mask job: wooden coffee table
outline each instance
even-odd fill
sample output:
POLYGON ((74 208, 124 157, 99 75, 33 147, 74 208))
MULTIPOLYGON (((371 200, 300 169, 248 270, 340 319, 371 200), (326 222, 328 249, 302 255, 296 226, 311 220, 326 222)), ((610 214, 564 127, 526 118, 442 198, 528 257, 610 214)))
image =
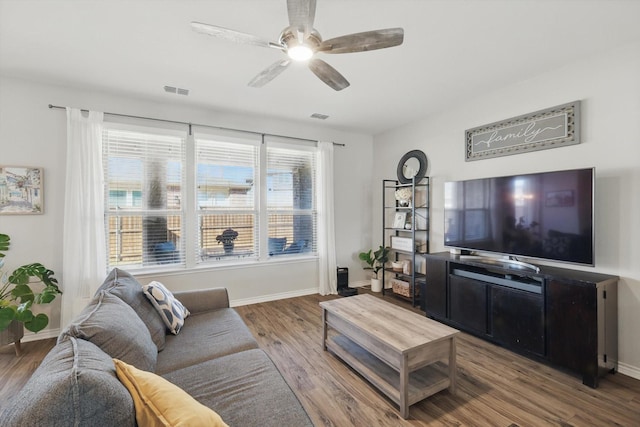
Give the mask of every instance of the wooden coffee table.
POLYGON ((357 295, 319 303, 323 311, 323 350, 329 350, 358 372, 380 391, 399 406, 400 415, 406 419, 409 415, 409 406, 447 388, 455 394, 456 380, 456 342, 457 330, 368 294, 357 295), (328 328, 334 331, 329 338, 328 328))

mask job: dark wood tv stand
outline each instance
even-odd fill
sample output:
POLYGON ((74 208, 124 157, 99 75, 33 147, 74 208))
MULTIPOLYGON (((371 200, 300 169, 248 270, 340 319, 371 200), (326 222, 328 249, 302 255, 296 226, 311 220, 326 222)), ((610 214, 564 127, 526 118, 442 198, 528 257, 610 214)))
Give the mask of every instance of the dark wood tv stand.
POLYGON ((539 271, 511 267, 507 264, 486 262, 481 259, 469 259, 445 252, 426 255, 426 281, 421 288, 421 306, 427 316, 527 356, 580 374, 585 385, 596 388, 600 375, 617 370, 617 276, 553 267, 539 266, 539 271))

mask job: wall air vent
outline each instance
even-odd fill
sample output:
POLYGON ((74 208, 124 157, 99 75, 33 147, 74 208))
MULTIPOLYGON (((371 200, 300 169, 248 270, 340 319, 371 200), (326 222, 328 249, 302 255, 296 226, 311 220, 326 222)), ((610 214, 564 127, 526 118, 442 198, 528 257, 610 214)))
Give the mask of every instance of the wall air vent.
POLYGON ((169 86, 164 86, 164 88, 165 92, 170 93, 187 96, 189 94, 189 90, 188 89, 180 88, 169 86))
POLYGON ((310 117, 316 119, 322 120, 326 120, 329 116, 324 114, 316 113, 312 113, 310 117))

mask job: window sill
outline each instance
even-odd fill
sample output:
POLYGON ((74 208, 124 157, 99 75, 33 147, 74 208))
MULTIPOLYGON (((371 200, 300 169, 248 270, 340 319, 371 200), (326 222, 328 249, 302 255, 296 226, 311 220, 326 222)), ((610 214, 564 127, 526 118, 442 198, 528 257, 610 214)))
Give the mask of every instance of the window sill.
POLYGON ((178 266, 158 266, 135 269, 122 268, 138 278, 153 277, 160 275, 173 276, 198 272, 227 270, 265 267, 270 266, 314 262, 318 260, 318 254, 311 254, 307 255, 289 256, 291 257, 281 256, 271 257, 266 260, 256 260, 250 261, 232 260, 224 262, 220 262, 202 263, 190 268, 178 266))

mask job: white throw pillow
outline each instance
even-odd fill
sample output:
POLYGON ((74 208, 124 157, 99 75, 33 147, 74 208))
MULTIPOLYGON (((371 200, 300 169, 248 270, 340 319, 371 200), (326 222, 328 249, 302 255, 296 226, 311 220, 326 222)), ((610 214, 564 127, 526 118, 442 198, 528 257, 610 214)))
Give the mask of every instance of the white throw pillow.
POLYGON ((153 281, 148 284, 143 286, 143 291, 146 296, 151 302, 158 312, 167 327, 172 334, 177 335, 184 324, 184 320, 190 313, 161 282, 153 281))

